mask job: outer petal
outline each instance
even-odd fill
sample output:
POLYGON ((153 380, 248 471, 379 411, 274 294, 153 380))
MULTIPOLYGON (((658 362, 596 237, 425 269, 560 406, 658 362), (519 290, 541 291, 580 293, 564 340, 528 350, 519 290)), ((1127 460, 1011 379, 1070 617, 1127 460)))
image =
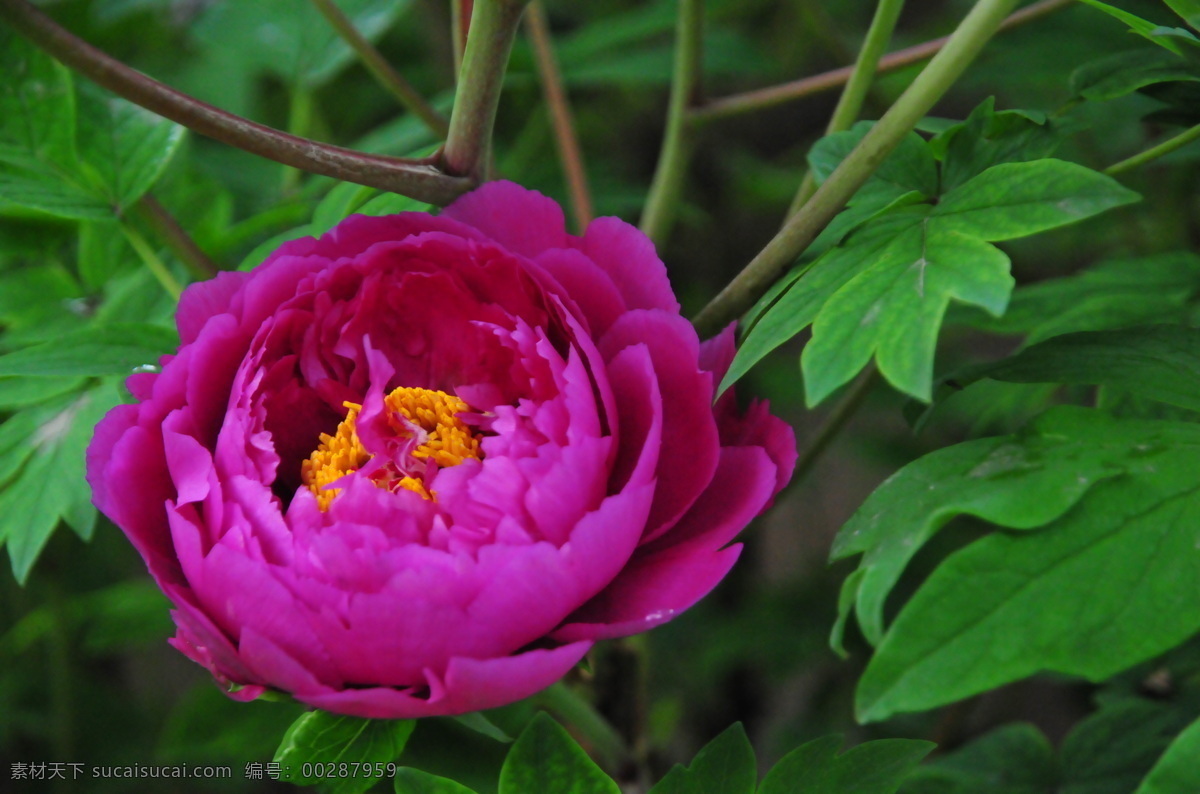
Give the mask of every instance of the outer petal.
POLYGON ((716 553, 673 548, 633 561, 616 582, 572 616, 573 620, 553 633, 552 637, 558 641, 597 640, 630 635, 644 631, 666 622, 695 603, 714 588, 726 575, 738 558, 742 546, 737 544, 716 553))
POLYGON ((680 307, 671 288, 664 265, 657 255, 653 242, 633 226, 617 218, 606 217, 593 220, 579 244, 583 252, 610 276, 631 309, 660 309, 678 315, 680 307))
POLYGON ((584 641, 546 650, 533 650, 511 656, 489 659, 454 658, 450 661, 443 681, 428 673, 430 681, 427 691, 384 688, 367 688, 298 695, 296 699, 314 707, 366 718, 401 719, 460 714, 501 706, 532 695, 556 682, 581 660, 593 643, 584 641))
POLYGON ((567 243, 563 211, 556 202, 540 193, 507 181, 495 181, 488 183, 458 199, 442 211, 440 217, 452 219, 473 227, 513 252, 532 258, 549 249, 566 247, 567 243))

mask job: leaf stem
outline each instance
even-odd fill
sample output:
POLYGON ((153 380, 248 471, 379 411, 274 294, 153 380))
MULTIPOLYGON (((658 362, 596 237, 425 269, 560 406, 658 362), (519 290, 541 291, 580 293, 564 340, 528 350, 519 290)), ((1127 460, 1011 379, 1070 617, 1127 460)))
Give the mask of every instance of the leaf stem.
MULTIPOLYGON (((692 109, 689 115, 693 122, 704 122, 718 120, 773 107, 837 88, 846 84, 854 73, 854 66, 848 66, 783 84, 711 100, 692 109)), ((897 70, 934 56, 948 43, 951 37, 941 37, 890 54, 880 59, 877 72, 881 74, 897 70)), ((1012 14, 999 26, 1002 31, 1025 24, 1071 4, 1075 0, 1040 0, 1012 14)))
POLYGON ((577 230, 582 234, 594 216, 587 176, 570 106, 552 44, 549 25, 542 3, 538 0, 529 4, 525 19, 527 33, 533 48, 545 99, 549 110, 560 159, 567 185, 577 230))
POLYGON ((703 28, 703 0, 678 0, 678 10, 674 64, 666 127, 659 158, 639 227, 658 246, 662 245, 670 228, 682 188, 691 146, 691 132, 688 115, 690 106, 695 102, 701 73, 703 28))
MULTIPOLYGON (((826 136, 849 129, 859 117, 878 68, 880 60, 890 40, 904 5, 904 0, 879 0, 872 20, 855 64, 826 129, 826 136)), ((808 200, 817 189, 811 170, 807 170, 788 212, 789 217, 795 214, 808 200)))
POLYGON ((1105 174, 1114 175, 1136 168, 1172 153, 1192 142, 1200 138, 1200 125, 1197 125, 1153 147, 1110 166, 1104 170, 1105 174))
POLYGON ((216 276, 220 270, 216 263, 202 250, 168 210, 153 195, 145 194, 135 207, 139 215, 197 277, 207 279, 216 276))
POLYGON ((801 481, 855 413, 875 385, 877 370, 873 365, 869 365, 858 377, 818 427, 812 439, 798 457, 791 482, 796 483, 801 481))
POLYGON ((505 73, 511 50, 526 0, 475 0, 446 144, 442 154, 442 163, 447 172, 481 181, 485 178, 490 159, 491 139, 505 73))
POLYGON ((896 102, 825 181, 801 211, 794 215, 767 245, 693 320, 702 337, 711 335, 746 311, 809 245, 892 151, 936 103, 972 62, 1019 0, 978 0, 943 49, 938 53, 896 102))
POLYGON ((178 302, 183 290, 181 285, 145 238, 131 226, 121 221, 120 226, 121 230, 135 251, 166 292, 178 302))
POLYGON ((156 81, 105 54, 69 32, 25 0, 0 0, 0 16, 22 35, 60 61, 122 97, 198 133, 277 162, 310 172, 405 195, 442 206, 473 187, 472 180, 448 175, 436 169, 433 158, 415 160, 367 154, 291 135, 221 110, 156 81))
POLYGON ((399 73, 363 35, 341 9, 331 0, 310 0, 339 35, 355 52, 366 68, 381 86, 391 94, 408 110, 420 118, 435 135, 444 139, 448 132, 448 122, 399 73))
POLYGON ((534 696, 534 701, 563 720, 594 749, 605 767, 611 771, 619 771, 630 766, 633 762, 632 754, 619 733, 588 701, 561 681, 534 696))

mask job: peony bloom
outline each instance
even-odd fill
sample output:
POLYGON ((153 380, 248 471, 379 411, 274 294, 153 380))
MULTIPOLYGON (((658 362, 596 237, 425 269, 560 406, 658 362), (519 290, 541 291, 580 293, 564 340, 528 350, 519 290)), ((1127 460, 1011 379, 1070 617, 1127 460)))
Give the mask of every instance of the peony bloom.
POLYGON ((322 238, 288 242, 251 273, 228 273, 189 288, 178 305, 179 351, 156 373, 134 374, 127 383, 139 403, 117 407, 98 426, 87 457, 95 504, 126 532, 175 608, 175 647, 204 666, 239 700, 276 688, 315 708, 367 717, 394 718, 463 713, 515 701, 550 685, 578 662, 596 640, 634 634, 669 620, 711 590, 734 564, 741 547, 727 545, 787 482, 796 457, 792 431, 759 403, 740 416, 731 394, 712 405, 714 387, 734 354, 732 328, 704 345, 683 317, 650 241, 616 218, 598 219, 581 238, 567 234, 557 203, 510 183, 490 183, 434 215, 352 216, 322 238))

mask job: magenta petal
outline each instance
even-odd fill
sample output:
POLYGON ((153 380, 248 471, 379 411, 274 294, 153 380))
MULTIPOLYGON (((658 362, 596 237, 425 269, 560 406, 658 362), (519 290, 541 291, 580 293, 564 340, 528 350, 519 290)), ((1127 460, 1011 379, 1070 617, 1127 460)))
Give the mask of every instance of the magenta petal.
POLYGON ((671 288, 665 267, 656 252, 653 242, 636 228, 618 218, 604 217, 593 220, 579 244, 586 255, 608 274, 623 296, 629 309, 660 309, 678 316, 680 306, 671 288))
POLYGON ((711 407, 713 386, 711 374, 700 370, 698 365, 699 343, 692 326, 680 316, 660 311, 631 311, 621 317, 601 340, 600 349, 607 359, 630 345, 644 344, 652 358, 664 404, 663 447, 671 453, 660 458, 657 471, 658 493, 647 526, 649 539, 668 529, 693 502, 711 481, 717 465, 720 442, 711 407))
POLYGON ((672 548, 644 557, 637 556, 612 585, 574 614, 567 624, 553 633, 552 638, 565 642, 614 638, 642 632, 668 621, 697 602, 720 582, 736 562, 742 546, 736 545, 715 553, 707 551, 695 552, 684 549, 672 548))
POLYGON ((727 447, 722 449, 717 471, 710 485, 672 529, 639 549, 639 556, 686 544, 690 548, 698 546, 715 550, 730 542, 766 505, 774 494, 777 467, 764 450, 758 447, 727 447))
POLYGON ((176 324, 183 344, 188 344, 194 341, 207 321, 215 315, 223 313, 229 310, 231 302, 240 291, 251 274, 243 272, 225 271, 210 280, 189 285, 180 297, 176 315, 176 324))
POLYGON ((538 192, 527 189, 509 181, 492 181, 461 197, 443 210, 441 217, 455 220, 479 230, 501 245, 523 256, 534 258, 548 249, 566 247, 565 221, 561 207, 555 202, 538 192))
POLYGON ((442 682, 433 681, 427 692, 386 688, 351 689, 323 694, 297 696, 298 700, 317 708, 373 719, 409 719, 431 716, 460 714, 497 707, 530 696, 554 683, 579 662, 592 646, 592 642, 577 642, 556 648, 533 650, 511 656, 488 659, 455 658, 450 661, 442 682))

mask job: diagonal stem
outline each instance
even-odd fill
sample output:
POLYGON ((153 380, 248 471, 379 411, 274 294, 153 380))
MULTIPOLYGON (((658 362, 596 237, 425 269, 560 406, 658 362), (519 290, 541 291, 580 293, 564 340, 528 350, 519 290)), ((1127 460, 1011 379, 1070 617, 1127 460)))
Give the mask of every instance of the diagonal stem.
MULTIPOLYGON (((895 28, 904 5, 904 0, 879 0, 876 10, 852 72, 826 129, 826 136, 849 129, 858 118, 878 68, 879 62, 895 28)), ((816 188, 815 180, 810 169, 804 177, 788 212, 789 217, 795 214, 812 195, 816 188)))
POLYGON ((711 335, 746 311, 811 243, 890 153, 936 103, 972 62, 1019 0, 978 0, 948 42, 891 108, 840 164, 803 208, 794 215, 758 255, 693 320, 702 337, 711 335))
POLYGON ((136 210, 141 217, 195 275, 202 279, 208 279, 218 275, 219 268, 196 243, 175 218, 157 199, 148 193, 136 204, 136 210))
POLYGON ((443 206, 475 185, 472 180, 448 175, 435 168, 433 159, 413 160, 367 154, 291 135, 221 110, 156 81, 118 61, 70 33, 25 0, 0 0, 0 16, 25 37, 60 61, 122 97, 198 133, 274 161, 314 173, 398 193, 443 206))
POLYGON ((511 50, 526 0, 475 0, 470 23, 448 136, 441 161, 447 172, 481 181, 485 178, 490 158, 492 135, 502 87, 511 50))
POLYGON ((703 22, 703 0, 679 0, 674 65, 666 128, 658 162, 639 228, 657 245, 661 247, 670 228, 682 188, 691 146, 688 111, 696 98, 701 70, 703 22))
MULTIPOLYGON (((689 113, 694 122, 708 122, 773 107, 837 88, 846 84, 855 71, 852 65, 783 84, 710 100, 689 113)), ((890 54, 881 58, 877 73, 881 74, 897 70, 933 57, 949 42, 950 37, 941 37, 890 54)), ((1075 0, 1040 0, 1016 12, 1003 21, 999 29, 1007 30, 1030 22, 1070 5, 1075 0)))
POLYGON ((1110 166, 1104 170, 1105 174, 1114 175, 1133 169, 1167 155, 1200 138, 1200 125, 1197 125, 1153 147, 1110 166))
POLYGON ((332 0, 310 0, 339 35, 354 51, 367 69, 382 87, 390 93, 408 110, 418 116, 435 135, 444 138, 448 132, 448 122, 391 65, 382 55, 357 29, 352 22, 332 0))
POLYGON ((549 108, 560 159, 568 187, 577 230, 582 233, 593 218, 593 207, 581 150, 559 67, 553 51, 549 26, 542 3, 536 0, 529 5, 525 19, 528 35, 533 48, 546 102, 549 108))

